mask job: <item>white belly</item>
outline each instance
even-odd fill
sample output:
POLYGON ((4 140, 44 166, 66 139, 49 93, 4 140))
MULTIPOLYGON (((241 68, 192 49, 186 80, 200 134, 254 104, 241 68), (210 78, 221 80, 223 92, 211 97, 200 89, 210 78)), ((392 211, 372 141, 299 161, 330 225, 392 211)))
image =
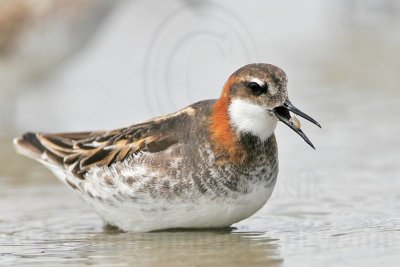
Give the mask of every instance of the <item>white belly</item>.
MULTIPOLYGON (((60 179, 70 186, 72 181, 74 189, 85 199, 106 222, 125 231, 132 231, 143 232, 174 228, 213 228, 226 227, 247 218, 263 207, 273 192, 276 180, 276 173, 262 182, 254 182, 250 181, 246 190, 247 194, 230 191, 227 196, 219 196, 215 194, 202 193, 193 186, 193 191, 187 190, 184 196, 177 196, 172 199, 158 195, 152 195, 147 192, 141 192, 137 187, 133 187, 127 183, 120 177, 107 172, 93 172, 83 181, 66 172, 51 168, 60 179), (111 186, 106 182, 106 177, 117 177, 111 186)), ((257 175, 258 170, 252 175, 257 175)), ((150 184, 147 186, 159 186, 150 184)))
POLYGON ((122 201, 111 204, 99 201, 98 199, 88 197, 84 197, 95 209, 100 216, 107 222, 125 231, 132 231, 143 232, 173 228, 212 228, 227 227, 233 224, 249 217, 261 208, 268 200, 274 188, 275 181, 267 186, 261 185, 254 186, 253 190, 249 193, 245 195, 241 195, 235 198, 217 199, 210 199, 205 196, 193 202, 165 202, 160 199, 145 203, 135 203, 122 201))

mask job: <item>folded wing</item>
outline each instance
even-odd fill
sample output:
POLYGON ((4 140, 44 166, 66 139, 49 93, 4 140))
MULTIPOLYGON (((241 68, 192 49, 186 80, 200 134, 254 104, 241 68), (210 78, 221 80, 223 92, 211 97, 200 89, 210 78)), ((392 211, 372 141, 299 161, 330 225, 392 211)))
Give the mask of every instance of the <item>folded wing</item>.
POLYGON ((46 164, 56 165, 61 168, 68 169, 76 176, 83 179, 86 172, 93 167, 111 166, 113 164, 124 160, 128 157, 135 154, 145 152, 155 153, 162 151, 179 142, 179 137, 175 128, 176 122, 184 123, 191 116, 185 109, 180 112, 144 123, 107 132, 106 131, 92 132, 50 134, 40 133, 26 133, 21 137, 13 140, 18 152, 46 164))

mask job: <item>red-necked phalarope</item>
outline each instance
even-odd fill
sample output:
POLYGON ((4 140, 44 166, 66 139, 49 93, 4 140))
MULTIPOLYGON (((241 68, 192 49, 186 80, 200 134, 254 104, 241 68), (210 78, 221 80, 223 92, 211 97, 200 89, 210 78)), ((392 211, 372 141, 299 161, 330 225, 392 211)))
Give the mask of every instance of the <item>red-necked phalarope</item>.
POLYGON ((278 67, 268 64, 250 64, 241 68, 230 76, 223 89, 221 97, 216 100, 206 100, 191 105, 175 113, 125 128, 109 131, 56 134, 28 133, 14 140, 18 152, 39 161, 48 167, 66 184, 82 196, 106 222, 125 231, 148 231, 172 228, 202 228, 227 227, 252 215, 264 205, 272 193, 278 173, 277 145, 274 132, 278 121, 282 121, 296 132, 313 148, 312 144, 300 128, 300 123, 289 113, 292 112, 320 126, 316 121, 293 106, 288 99, 286 74, 278 67))

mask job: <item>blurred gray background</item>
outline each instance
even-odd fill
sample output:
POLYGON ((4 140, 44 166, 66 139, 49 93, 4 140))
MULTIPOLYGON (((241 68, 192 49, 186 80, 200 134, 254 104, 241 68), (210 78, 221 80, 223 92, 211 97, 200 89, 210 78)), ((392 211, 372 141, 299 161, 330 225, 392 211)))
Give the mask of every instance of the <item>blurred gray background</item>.
MULTIPOLYGON (((380 96, 397 94, 396 88, 400 62, 399 5, 397 1, 324 1, 314 0, 302 2, 294 1, 190 1, 125 1, 108 16, 81 19, 79 26, 74 16, 94 16, 90 6, 81 14, 72 13, 62 21, 48 20, 39 25, 46 28, 34 33, 44 42, 36 43, 25 37, 14 44, 26 47, 9 56, 6 50, 0 58, 1 73, 0 88, 9 94, 0 94, 2 103, 7 103, 14 97, 15 113, 1 112, 2 121, 12 121, 11 126, 18 130, 57 131, 99 129, 107 129, 126 125, 181 108, 198 100, 218 97, 222 86, 228 76, 239 67, 250 62, 265 62, 274 64, 284 69, 288 73, 290 94, 293 101, 319 118, 319 113, 328 109, 333 116, 341 117, 335 107, 341 107, 352 94, 361 97, 374 93, 380 96), (39 73, 21 75, 14 81, 10 81, 17 71, 31 64, 36 72, 40 61, 52 61, 56 50, 88 37, 90 31, 90 39, 85 41, 85 46, 71 48, 59 64, 46 64, 39 73), (24 57, 23 51, 37 50, 38 57, 24 57), (17 62, 7 66, 10 57, 15 57, 17 62), (55 28, 53 33, 46 31, 55 28)), ((29 25, 22 30, 27 36, 34 26, 29 25)), ((367 106, 362 100, 352 105, 367 106)), ((9 131, 2 124, 1 133, 9 131)))
POLYGON ((175 266, 179 260, 185 266, 200 264, 202 259, 182 256, 189 247, 192 254, 201 253, 213 266, 264 266, 395 266, 399 263, 400 237, 400 181, 399 177, 400 121, 400 2, 394 0, 278 1, 122 0, 118 1, 60 0, 0 0, 0 172, 1 182, 0 225, 8 237, 13 233, 13 238, 1 244, 11 263, 27 264, 22 251, 50 263, 36 254, 44 246, 58 264, 64 264, 63 258, 71 257, 78 263, 113 264, 121 259, 147 266, 175 266), (276 190, 267 205, 256 215, 236 225, 237 231, 225 236, 217 248, 225 257, 219 257, 209 245, 216 241, 214 234, 205 235, 200 242, 197 235, 182 235, 172 241, 177 251, 155 245, 159 236, 141 236, 141 245, 149 248, 151 253, 133 256, 126 251, 110 249, 123 247, 130 251, 136 250, 137 236, 107 237, 101 232, 99 219, 42 167, 15 154, 11 144, 11 138, 25 131, 48 131, 55 132, 109 129, 130 125, 163 114, 175 111, 199 100, 218 97, 226 78, 241 65, 254 62, 272 63, 285 70, 289 79, 288 90, 292 102, 322 123, 322 130, 304 122, 302 127, 318 149, 314 151, 287 127, 279 125, 277 131, 280 154, 280 174, 276 190), (30 231, 29 240, 47 240, 51 246, 27 242, 26 233, 30 231), (33 230, 20 222, 28 220, 41 227, 33 230), (58 238, 60 232, 72 246, 62 246, 58 238), (96 250, 80 250, 82 243, 96 250), (95 239, 87 237, 94 233, 98 235, 95 239))

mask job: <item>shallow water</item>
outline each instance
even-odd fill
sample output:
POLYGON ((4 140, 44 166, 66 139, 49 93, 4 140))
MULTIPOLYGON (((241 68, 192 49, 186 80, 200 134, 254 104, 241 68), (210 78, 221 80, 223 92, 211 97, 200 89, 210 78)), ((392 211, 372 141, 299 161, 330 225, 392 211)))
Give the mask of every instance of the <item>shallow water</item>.
POLYGON ((154 11, 155 1, 132 1, 112 18, 107 32, 89 47, 80 61, 74 63, 40 90, 27 90, 17 100, 15 129, 0 130, 0 266, 224 266, 399 266, 400 262, 400 108, 398 84, 400 70, 399 35, 400 6, 391 1, 338 1, 328 6, 325 1, 314 0, 307 4, 300 3, 289 10, 283 2, 264 1, 256 11, 243 2, 230 5, 231 1, 201 3, 196 1, 176 1, 154 11), (302 120, 302 127, 317 148, 313 151, 291 130, 280 124, 277 130, 280 159, 280 172, 275 190, 267 205, 254 215, 229 229, 196 231, 171 231, 151 233, 124 233, 103 228, 102 221, 79 197, 39 164, 16 154, 11 146, 11 136, 26 130, 61 131, 119 127, 171 111, 203 98, 217 97, 227 70, 252 61, 271 62, 283 67, 289 75, 289 94, 294 104, 317 119, 324 128, 319 129, 302 120), (136 27, 138 19, 151 23, 146 27, 136 27), (176 25, 184 25, 184 31, 174 31, 176 25), (187 42, 178 49, 175 42, 180 40, 187 42), (210 52, 214 56, 215 64, 208 63, 210 52), (109 88, 117 88, 112 95, 109 88))

